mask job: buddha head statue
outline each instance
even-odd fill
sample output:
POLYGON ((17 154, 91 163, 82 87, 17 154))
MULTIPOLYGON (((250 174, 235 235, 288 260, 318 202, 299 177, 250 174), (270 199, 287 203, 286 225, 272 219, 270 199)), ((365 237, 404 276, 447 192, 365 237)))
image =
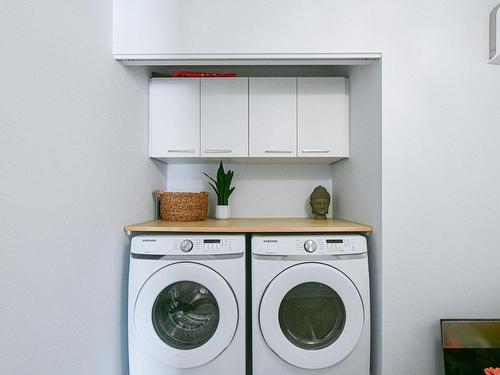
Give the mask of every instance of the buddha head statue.
POLYGON ((326 215, 329 209, 331 199, 330 195, 326 189, 326 188, 320 185, 315 188, 312 193, 310 197, 310 204, 312 208, 315 219, 326 219, 326 215))

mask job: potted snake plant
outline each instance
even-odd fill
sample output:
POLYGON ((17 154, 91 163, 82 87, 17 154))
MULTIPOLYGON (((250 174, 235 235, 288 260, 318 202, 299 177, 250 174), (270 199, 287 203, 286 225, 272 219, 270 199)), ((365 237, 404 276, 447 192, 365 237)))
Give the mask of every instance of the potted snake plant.
POLYGON ((234 192, 235 187, 231 187, 231 184, 234 173, 234 171, 229 170, 225 173, 222 161, 221 161, 218 169, 216 179, 213 178, 206 173, 203 174, 208 177, 211 181, 209 183, 214 190, 217 196, 217 204, 215 212, 215 219, 230 219, 230 215, 229 196, 234 192))

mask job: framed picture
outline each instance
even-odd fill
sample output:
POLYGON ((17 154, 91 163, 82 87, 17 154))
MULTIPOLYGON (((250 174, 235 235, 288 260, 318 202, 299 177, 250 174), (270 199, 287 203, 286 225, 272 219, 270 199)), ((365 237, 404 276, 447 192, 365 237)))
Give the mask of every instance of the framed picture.
POLYGON ((475 320, 441 319, 441 332, 445 371, 445 375, 496 375, 500 374, 500 319, 486 320, 475 320))

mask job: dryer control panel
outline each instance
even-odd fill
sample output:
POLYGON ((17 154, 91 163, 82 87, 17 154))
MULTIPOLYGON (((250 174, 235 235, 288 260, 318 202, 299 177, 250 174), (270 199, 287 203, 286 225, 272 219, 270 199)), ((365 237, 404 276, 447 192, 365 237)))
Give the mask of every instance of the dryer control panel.
POLYGON ((208 234, 204 235, 196 234, 177 234, 173 235, 167 234, 156 234, 154 235, 140 235, 132 238, 131 247, 131 253, 135 254, 148 255, 218 255, 241 254, 245 252, 245 239, 244 235, 214 235, 208 234))
POLYGON ((313 234, 311 235, 258 235, 252 236, 252 253, 259 255, 279 255, 283 256, 294 255, 306 255, 310 256, 321 255, 348 255, 363 254, 367 253, 366 237, 356 234, 330 235, 323 235, 313 234))

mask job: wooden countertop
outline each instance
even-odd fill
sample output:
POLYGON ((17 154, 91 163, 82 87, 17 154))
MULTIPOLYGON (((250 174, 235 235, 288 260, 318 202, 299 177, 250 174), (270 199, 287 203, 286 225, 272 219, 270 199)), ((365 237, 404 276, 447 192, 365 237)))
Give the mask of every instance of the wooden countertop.
POLYGON ((169 222, 158 220, 125 226, 124 230, 127 232, 183 232, 216 233, 305 233, 318 232, 341 233, 366 232, 372 232, 373 228, 370 226, 337 219, 320 220, 301 218, 283 218, 275 219, 261 218, 218 220, 210 218, 202 221, 192 222, 169 222))

